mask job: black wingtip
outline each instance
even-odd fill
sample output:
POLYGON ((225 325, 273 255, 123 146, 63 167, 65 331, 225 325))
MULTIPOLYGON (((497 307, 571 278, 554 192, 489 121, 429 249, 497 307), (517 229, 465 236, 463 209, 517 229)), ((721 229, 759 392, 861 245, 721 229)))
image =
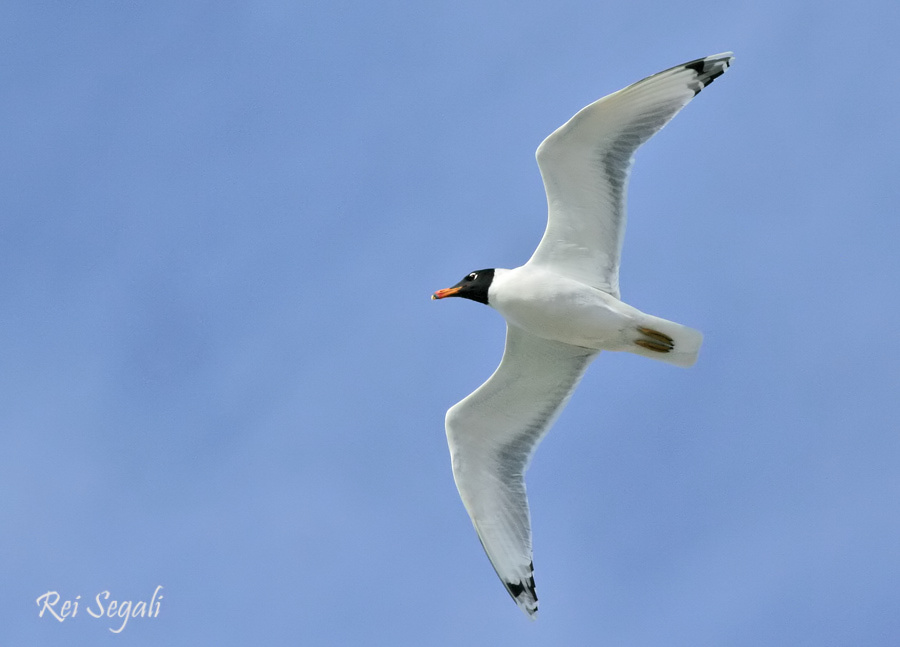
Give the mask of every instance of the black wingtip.
POLYGON ((732 63, 734 56, 730 53, 726 53, 695 60, 688 63, 684 64, 683 68, 692 70, 697 74, 696 85, 691 85, 695 96, 704 88, 725 72, 732 63))
POLYGON ((533 574, 533 561, 529 565, 529 576, 519 581, 503 581, 504 585, 511 596, 517 604, 532 620, 536 619, 536 615, 538 610, 538 601, 533 574))

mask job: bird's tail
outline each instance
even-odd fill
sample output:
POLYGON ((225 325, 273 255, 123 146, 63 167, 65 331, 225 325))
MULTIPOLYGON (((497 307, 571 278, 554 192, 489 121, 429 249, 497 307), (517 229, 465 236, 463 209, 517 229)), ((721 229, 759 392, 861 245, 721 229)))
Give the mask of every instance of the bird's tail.
POLYGON ((682 367, 690 367, 696 362, 703 339, 702 333, 695 329, 670 321, 649 315, 644 316, 634 331, 634 346, 630 349, 633 353, 682 367))

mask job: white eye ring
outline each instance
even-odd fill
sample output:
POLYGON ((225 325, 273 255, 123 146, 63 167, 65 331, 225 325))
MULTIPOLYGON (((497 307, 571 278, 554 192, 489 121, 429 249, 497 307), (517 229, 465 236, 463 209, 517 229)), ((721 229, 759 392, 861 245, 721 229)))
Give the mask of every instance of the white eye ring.
POLYGON ((478 275, 477 273, 471 273, 467 278, 470 280, 476 280, 478 275))

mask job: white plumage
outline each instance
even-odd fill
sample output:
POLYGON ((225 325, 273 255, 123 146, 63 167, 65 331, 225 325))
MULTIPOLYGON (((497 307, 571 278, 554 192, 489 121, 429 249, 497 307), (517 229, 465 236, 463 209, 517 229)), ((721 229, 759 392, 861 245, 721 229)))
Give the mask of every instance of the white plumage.
POLYGON ((584 373, 600 350, 627 351, 685 367, 695 363, 703 336, 696 330, 641 312, 619 300, 619 260, 624 235, 627 179, 636 149, 658 131, 699 92, 727 69, 733 58, 729 52, 682 64, 644 79, 585 107, 541 143, 536 154, 548 200, 548 226, 533 256, 525 265, 512 270, 496 269, 475 271, 451 288, 436 292, 434 298, 458 296, 485 303, 499 311, 507 321, 506 347, 499 367, 481 387, 447 411, 446 426, 455 482, 488 557, 510 594, 527 615, 534 618, 538 608, 533 575, 530 518, 523 476, 535 448, 567 402, 584 373))

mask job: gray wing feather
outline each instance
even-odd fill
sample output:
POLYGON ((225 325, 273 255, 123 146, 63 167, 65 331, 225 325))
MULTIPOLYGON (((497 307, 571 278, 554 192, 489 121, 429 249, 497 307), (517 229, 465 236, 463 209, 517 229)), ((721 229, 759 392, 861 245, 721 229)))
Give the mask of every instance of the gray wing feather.
POLYGON ((539 264, 603 290, 619 298, 618 271, 626 220, 626 196, 627 182, 635 151, 665 125, 699 92, 727 69, 733 58, 731 53, 723 53, 683 64, 653 75, 588 105, 543 141, 535 152, 548 200, 548 224, 543 237, 529 263, 539 264))
POLYGON ((516 602, 532 618, 537 610, 537 598, 534 589, 530 519, 524 480, 524 474, 536 447, 568 400, 596 352, 536 337, 508 324, 506 346, 499 368, 481 387, 449 410, 446 417, 446 428, 455 482, 484 548, 498 575, 516 602))

